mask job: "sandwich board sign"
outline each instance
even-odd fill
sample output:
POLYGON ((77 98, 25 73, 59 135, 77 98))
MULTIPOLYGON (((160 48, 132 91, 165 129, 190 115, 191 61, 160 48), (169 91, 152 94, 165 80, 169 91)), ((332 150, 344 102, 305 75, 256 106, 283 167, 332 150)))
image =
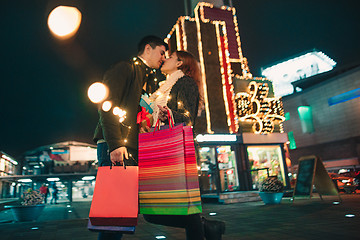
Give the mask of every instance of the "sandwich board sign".
POLYGON ((299 163, 298 168, 297 177, 293 194, 293 200, 295 200, 295 197, 307 197, 312 198, 313 188, 315 186, 316 191, 320 196, 321 200, 323 195, 333 195, 337 196, 341 202, 341 199, 337 189, 331 178, 329 176, 320 158, 316 156, 312 155, 311 156, 307 156, 299 158, 299 163))

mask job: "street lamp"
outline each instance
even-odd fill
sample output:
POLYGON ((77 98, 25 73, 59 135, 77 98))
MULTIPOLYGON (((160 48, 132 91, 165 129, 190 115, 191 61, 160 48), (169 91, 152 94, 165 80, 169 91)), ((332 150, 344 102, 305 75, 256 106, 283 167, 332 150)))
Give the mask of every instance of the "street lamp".
POLYGON ((49 15, 48 20, 48 26, 50 30, 54 35, 55 36, 60 39, 67 39, 75 35, 75 34, 79 28, 81 21, 81 13, 76 7, 66 6, 59 6, 54 9, 53 9, 49 15))

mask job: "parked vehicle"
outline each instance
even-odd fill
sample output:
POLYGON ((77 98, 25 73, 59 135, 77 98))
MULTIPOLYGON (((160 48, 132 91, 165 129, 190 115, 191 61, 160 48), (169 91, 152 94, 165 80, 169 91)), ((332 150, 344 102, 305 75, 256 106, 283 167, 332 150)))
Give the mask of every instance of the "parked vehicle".
POLYGON ((355 193, 356 190, 358 186, 358 184, 355 177, 356 177, 356 172, 348 172, 339 174, 335 173, 329 173, 329 175, 336 185, 338 189, 339 192, 351 193, 355 193))

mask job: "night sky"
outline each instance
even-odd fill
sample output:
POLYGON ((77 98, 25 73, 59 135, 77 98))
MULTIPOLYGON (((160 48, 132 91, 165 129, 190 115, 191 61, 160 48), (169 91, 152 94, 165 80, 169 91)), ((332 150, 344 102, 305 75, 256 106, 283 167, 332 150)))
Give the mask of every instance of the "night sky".
MULTIPOLYGON (((145 35, 153 34, 165 38, 178 18, 185 14, 183 0, 146 0, 132 1, 110 0, 93 1, 87 0, 74 1, 18 0, 2 0, 0 13, 1 39, 1 86, 0 91, 1 123, 0 150, 18 158, 24 152, 40 146, 63 141, 78 141, 91 143, 93 131, 98 118, 96 108, 87 98, 87 87, 95 81, 101 81, 104 71, 111 65, 120 60, 125 60, 136 54, 138 41, 145 35), (47 16, 53 8, 61 4, 76 6, 82 13, 82 23, 76 36, 68 41, 59 41, 50 34, 47 25, 47 16)), ((251 73, 255 76, 260 76, 261 67, 267 66, 276 62, 315 48, 322 51, 339 63, 338 67, 347 65, 360 61, 360 1, 356 0, 305 1, 293 0, 263 0, 241 1, 233 0, 233 4, 236 8, 243 54, 248 60, 251 73)))

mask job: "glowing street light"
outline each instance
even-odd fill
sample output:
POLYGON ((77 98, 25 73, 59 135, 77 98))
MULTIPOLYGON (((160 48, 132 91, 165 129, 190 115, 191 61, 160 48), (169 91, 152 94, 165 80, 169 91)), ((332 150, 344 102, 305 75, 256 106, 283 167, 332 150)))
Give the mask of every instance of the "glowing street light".
POLYGON ((82 16, 80 11, 75 7, 65 6, 59 6, 54 9, 53 9, 49 15, 48 20, 48 26, 52 33, 57 37, 61 39, 67 39, 75 35, 80 26, 82 16))

